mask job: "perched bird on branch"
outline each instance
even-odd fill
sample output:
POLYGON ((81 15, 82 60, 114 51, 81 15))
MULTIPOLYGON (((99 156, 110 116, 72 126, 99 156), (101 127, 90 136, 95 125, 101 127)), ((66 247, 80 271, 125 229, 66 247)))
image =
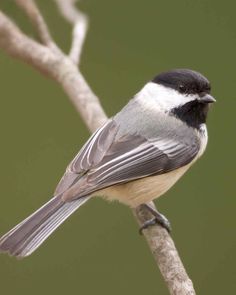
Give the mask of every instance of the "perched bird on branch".
MULTIPOLYGON (((92 135, 69 165, 57 187, 53 198, 43 206, 4 235, 0 240, 0 251, 19 257, 24 257, 29 255, 37 249, 55 229, 83 204, 96 196, 100 196, 109 200, 117 200, 133 208, 145 204, 162 195, 175 184, 175 183, 204 152, 207 144, 207 137, 206 120, 209 107, 215 100, 210 94, 210 83, 204 76, 197 72, 186 69, 178 69, 162 73, 146 84, 128 103, 120 112, 110 119, 92 135)), ((144 225, 144 228, 150 225, 154 222, 158 222, 169 230, 168 220, 158 212, 150 208, 154 218, 144 225)))

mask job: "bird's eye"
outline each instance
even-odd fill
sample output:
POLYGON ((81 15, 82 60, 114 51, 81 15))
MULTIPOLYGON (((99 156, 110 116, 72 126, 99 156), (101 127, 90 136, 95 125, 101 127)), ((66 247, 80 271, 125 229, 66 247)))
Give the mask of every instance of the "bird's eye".
POLYGON ((180 84, 179 87, 179 91, 182 93, 186 92, 186 87, 182 84, 180 84))

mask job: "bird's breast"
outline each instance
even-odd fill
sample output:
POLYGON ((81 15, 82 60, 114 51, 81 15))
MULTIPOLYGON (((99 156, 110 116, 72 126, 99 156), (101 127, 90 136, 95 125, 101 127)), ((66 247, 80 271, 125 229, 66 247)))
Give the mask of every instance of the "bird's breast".
POLYGON ((187 170, 190 167, 191 163, 190 164, 170 172, 161 175, 151 176, 128 182, 129 183, 123 184, 115 185, 102 190, 96 193, 96 195, 102 195, 105 199, 110 200, 116 200, 129 206, 134 208, 141 204, 149 202, 158 197, 162 195, 173 186, 176 182, 187 170))
POLYGON ((202 124, 198 132, 198 136, 200 137, 200 146, 199 151, 197 155, 197 159, 198 158, 202 156, 206 148, 208 140, 208 136, 207 129, 205 124, 202 124))

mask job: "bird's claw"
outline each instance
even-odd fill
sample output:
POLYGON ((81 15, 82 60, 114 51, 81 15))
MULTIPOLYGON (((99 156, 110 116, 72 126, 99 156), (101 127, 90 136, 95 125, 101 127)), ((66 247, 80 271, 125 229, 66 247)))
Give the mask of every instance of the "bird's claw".
POLYGON ((144 204, 147 209, 153 214, 154 218, 151 219, 146 221, 140 228, 139 231, 140 234, 142 234, 143 230, 148 228, 150 226, 154 226, 152 225, 158 224, 167 230, 168 233, 172 232, 171 231, 171 225, 169 221, 164 215, 160 213, 156 210, 150 207, 149 205, 145 204, 144 204))

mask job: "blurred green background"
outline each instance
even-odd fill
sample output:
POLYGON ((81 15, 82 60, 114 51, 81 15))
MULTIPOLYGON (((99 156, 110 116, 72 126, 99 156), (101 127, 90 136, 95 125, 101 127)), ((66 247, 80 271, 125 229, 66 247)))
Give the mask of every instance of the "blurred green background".
MULTIPOLYGON (((209 144, 205 155, 173 189, 156 202, 160 211, 166 215, 172 223, 174 240, 198 294, 236 294, 235 257, 236 236, 235 231, 235 156, 236 146, 235 129, 236 39, 235 1, 199 0, 162 1, 158 0, 137 1, 83 0, 80 6, 90 16, 90 27, 82 58, 82 70, 93 89, 99 96, 105 109, 109 115, 116 113, 146 82, 159 72, 176 67, 186 67, 200 71, 210 79, 217 102, 212 109, 208 120, 209 144)), ((47 294, 137 294, 169 294, 143 237, 138 235, 138 227, 129 209, 117 203, 109 204, 100 199, 88 203, 75 214, 33 255, 22 261, 0 255, 0 277, 1 293, 10 295, 47 294)), ((1 101, 0 114, 0 132, 1 136, 0 155, 1 170, 0 197, 0 234, 4 233, 47 200, 51 195, 66 166, 90 134, 59 86, 21 62, 12 59, 0 52, 1 101)), ((66 52, 70 48, 71 28, 58 14, 52 1, 40 0, 39 4, 55 39, 66 52)), ((30 35, 35 37, 35 33, 23 14, 10 0, 0 2, 0 8, 7 13, 30 35)))

